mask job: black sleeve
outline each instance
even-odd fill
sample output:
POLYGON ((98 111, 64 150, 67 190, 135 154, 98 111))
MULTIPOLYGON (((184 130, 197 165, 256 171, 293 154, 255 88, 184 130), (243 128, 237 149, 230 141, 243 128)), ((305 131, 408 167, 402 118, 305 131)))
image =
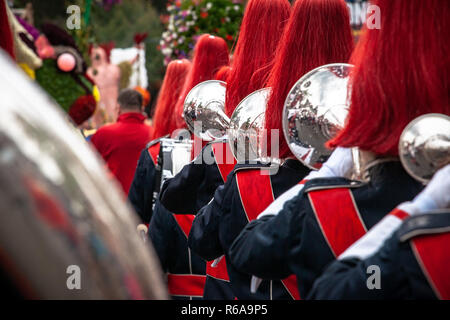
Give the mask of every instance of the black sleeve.
POLYGON ((292 233, 290 225, 299 223, 297 215, 293 213, 297 209, 298 195, 285 204, 280 212, 275 216, 266 216, 255 220, 249 223, 235 240, 230 248, 229 253, 232 264, 239 270, 245 273, 254 275, 264 279, 282 279, 292 274, 288 264, 291 244, 292 233))
POLYGON ((307 299, 328 299, 332 300, 351 299, 351 300, 360 299, 366 300, 371 299, 399 299, 407 297, 410 289, 404 270, 401 266, 409 261, 403 261, 405 256, 401 252, 406 248, 402 248, 395 234, 391 238, 387 240, 381 249, 375 254, 363 260, 355 259, 357 258, 334 261, 315 282, 307 299), (379 289, 375 288, 377 273, 379 274, 379 289))
POLYGON ((145 212, 146 207, 145 194, 149 190, 146 190, 146 185, 154 183, 146 180, 147 174, 147 168, 151 160, 147 150, 145 148, 141 153, 130 189, 129 190, 128 199, 131 204, 143 223, 149 223, 150 219, 150 214, 147 212, 145 212))
POLYGON ((228 196, 231 192, 232 178, 224 185, 218 187, 211 202, 200 210, 195 217, 188 239, 188 244, 191 250, 207 261, 210 261, 219 257, 225 253, 221 245, 219 236, 221 219, 226 209, 223 204, 229 205, 231 201, 228 196))
MULTIPOLYGON (((183 168, 176 176, 170 179, 166 180, 161 189, 160 195, 159 197, 162 204, 170 211, 179 214, 195 214, 198 194, 198 188, 205 177, 205 165, 203 162, 199 163, 195 163, 198 161, 194 161, 183 167, 183 168)), ((205 147, 201 153, 205 152, 205 147)))
POLYGON ((168 212, 158 201, 155 206, 154 212, 149 225, 148 234, 150 239, 159 258, 163 271, 167 272, 169 267, 173 264, 171 260, 176 253, 176 247, 175 240, 173 236, 175 231, 176 226, 170 212, 168 212))

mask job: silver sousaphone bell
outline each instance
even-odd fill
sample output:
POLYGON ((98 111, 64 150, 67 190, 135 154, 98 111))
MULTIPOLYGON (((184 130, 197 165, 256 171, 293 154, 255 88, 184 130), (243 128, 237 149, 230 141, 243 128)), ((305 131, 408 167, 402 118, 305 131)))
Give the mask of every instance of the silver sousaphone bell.
POLYGON ((263 157, 263 149, 262 144, 264 140, 264 130, 265 112, 270 92, 270 88, 263 88, 252 93, 242 100, 235 109, 231 117, 229 130, 228 131, 228 144, 229 142, 233 154, 237 161, 240 162, 254 160, 261 160, 263 157))
POLYGON ((399 140, 399 156, 404 168, 412 177, 421 182, 426 183, 430 180, 436 171, 450 163, 450 117, 446 115, 433 113, 421 116, 415 119, 406 126, 399 140))
POLYGON ((313 169, 319 169, 332 153, 324 144, 336 135, 336 133, 343 128, 348 113, 350 100, 348 87, 349 77, 353 65, 342 63, 335 63, 322 66, 312 70, 299 79, 290 91, 286 99, 283 112, 283 131, 289 147, 293 154, 305 165, 313 169))
POLYGON ((105 172, 104 164, 77 130, 67 121, 67 115, 0 50, 0 94, 2 101, 0 113, 0 251, 3 257, 0 261, 3 276, 12 281, 10 286, 2 287, 2 294, 14 293, 26 298, 39 299, 164 299, 168 298, 158 260, 151 243, 143 244, 136 231, 138 222, 136 215, 127 203, 118 183, 105 172))
POLYGON ((183 116, 190 131, 200 138, 204 141, 211 141, 222 138, 226 135, 226 131, 229 127, 230 121, 229 117, 224 112, 226 88, 226 82, 215 80, 209 80, 200 83, 193 88, 188 94, 185 100, 184 105, 183 116))
MULTIPOLYGON (((213 80, 209 80, 200 83, 190 90, 184 101, 183 110, 183 117, 190 132, 204 141, 211 141, 225 138, 226 132, 230 121, 224 112, 226 88, 226 83, 222 81, 213 80)), ((186 130, 183 133, 184 138, 177 137, 161 139, 161 147, 156 168, 155 183, 155 188, 153 196, 153 206, 155 204, 162 186, 166 180, 173 177, 187 164, 191 161, 191 153, 193 146, 193 140, 185 136, 186 130)))

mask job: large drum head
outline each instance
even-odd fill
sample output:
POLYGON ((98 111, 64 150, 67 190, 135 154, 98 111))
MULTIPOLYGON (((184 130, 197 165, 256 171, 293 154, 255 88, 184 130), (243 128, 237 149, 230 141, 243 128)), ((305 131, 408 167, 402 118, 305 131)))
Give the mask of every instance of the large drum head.
POLYGON ((66 119, 67 115, 11 62, 4 54, 0 52, 0 96, 2 100, 0 111, 0 225, 0 268, 2 276, 9 279, 16 293, 27 298, 44 299, 164 299, 168 297, 162 278, 162 273, 152 247, 140 239, 136 230, 138 223, 136 215, 126 204, 126 198, 116 182, 107 176, 103 162, 92 150, 81 135, 66 119))
POLYGON ((229 125, 229 119, 224 112, 226 88, 226 82, 214 80, 210 80, 201 83, 194 87, 188 94, 185 100, 183 116, 190 131, 192 132, 198 137, 205 141, 210 141, 222 138, 225 135, 229 125))
POLYGON ((283 117, 283 131, 289 147, 293 154, 307 166, 313 169, 318 169, 328 159, 332 151, 324 146, 325 142, 332 138, 344 125, 349 106, 348 81, 353 65, 340 63, 321 66, 305 74, 292 88, 288 95, 284 106, 283 117))
POLYGON ((406 171, 414 178, 422 182, 428 182, 437 170, 450 163, 450 117, 442 114, 428 114, 417 118, 406 126, 399 140, 399 153, 400 159, 406 171))
POLYGON ((264 151, 263 153, 264 131, 265 112, 270 92, 270 88, 264 88, 254 92, 242 100, 238 105, 232 115, 228 132, 228 137, 232 152, 235 157, 239 162, 262 159, 264 151))

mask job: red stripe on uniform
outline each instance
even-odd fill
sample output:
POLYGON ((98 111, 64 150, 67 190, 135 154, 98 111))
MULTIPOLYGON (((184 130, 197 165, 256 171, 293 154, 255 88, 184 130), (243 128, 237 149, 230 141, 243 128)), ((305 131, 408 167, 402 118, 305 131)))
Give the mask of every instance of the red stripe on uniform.
POLYGON ((150 156, 153 161, 153 162, 156 167, 157 163, 157 159, 160 151, 160 142, 157 143, 151 146, 147 149, 150 156))
MULTIPOLYGON (((263 211, 274 201, 274 197, 271 184, 270 175, 262 175, 259 170, 253 170, 249 171, 243 171, 237 172, 236 176, 241 202, 248 220, 249 222, 256 219, 259 214, 263 211)), ((293 299, 300 300, 300 296, 297 285, 297 278, 294 274, 282 280, 280 280, 293 299)))
POLYGON ((282 280, 281 281, 293 299, 298 300, 302 299, 301 298, 298 289, 298 284, 297 277, 294 275, 290 275, 290 276, 282 280))
POLYGON ((182 274, 184 275, 174 274, 168 274, 168 290, 170 295, 179 296, 193 296, 202 297, 203 295, 206 278, 206 276, 202 275, 192 275, 188 274, 188 275, 182 274))
POLYGON ((409 217, 409 214, 406 212, 397 208, 390 212, 390 215, 392 215, 400 219, 400 220, 404 220, 409 217))
POLYGON ((178 225, 181 229, 187 238, 188 238, 193 222, 195 215, 175 214, 173 214, 174 217, 177 222, 178 225))
POLYGON ((217 265, 213 267, 212 265, 215 261, 211 261, 207 262, 206 270, 206 274, 216 279, 218 279, 224 281, 229 281, 229 278, 226 265, 226 260, 224 256, 217 265))
POLYGON ((433 289, 439 299, 446 300, 450 300, 450 256, 448 251, 450 246, 450 233, 447 232, 442 234, 421 236, 412 240, 411 245, 413 247, 413 251, 430 285, 433 289))
POLYGON ((215 160, 216 165, 217 165, 222 178, 225 183, 229 174, 234 168, 237 162, 232 153, 230 147, 228 143, 215 143, 211 145, 215 160))
POLYGON ((249 222, 256 219, 258 215, 268 207, 274 200, 271 183, 270 175, 262 175, 259 170, 250 170, 248 171, 239 171, 236 175, 236 179, 241 200, 245 213, 249 222))
POLYGON ((354 203, 351 191, 345 188, 338 188, 334 189, 312 191, 308 193, 311 204, 324 236, 327 241, 330 248, 336 257, 346 250, 352 244, 366 233, 366 229, 357 209, 354 203))

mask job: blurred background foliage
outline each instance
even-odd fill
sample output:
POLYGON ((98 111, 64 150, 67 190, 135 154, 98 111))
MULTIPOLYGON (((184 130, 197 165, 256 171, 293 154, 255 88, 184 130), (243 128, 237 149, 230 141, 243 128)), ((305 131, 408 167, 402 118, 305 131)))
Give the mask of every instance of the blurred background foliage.
POLYGON ((166 66, 171 60, 176 59, 189 58, 192 54, 193 49, 199 36, 206 33, 221 37, 226 40, 228 46, 231 51, 238 37, 239 29, 243 14, 244 4, 245 0, 168 0, 167 15, 161 15, 161 19, 165 24, 165 29, 161 36, 160 46, 159 47, 164 56, 164 62, 166 66))
POLYGON ((139 33, 147 33, 149 37, 145 38, 146 62, 150 90, 154 101, 164 75, 165 69, 161 52, 157 49, 164 27, 159 16, 165 12, 167 0, 59 0, 14 0, 13 3, 15 8, 24 8, 28 2, 33 5, 34 25, 39 29, 42 24, 48 22, 58 25, 71 33, 89 65, 88 49, 90 44, 96 44, 114 42, 116 48, 125 48, 134 46, 134 34, 139 33), (71 31, 66 29, 66 20, 69 16, 66 12, 68 5, 78 5, 82 10, 81 29, 71 31), (85 21, 88 14, 89 19, 85 21))

